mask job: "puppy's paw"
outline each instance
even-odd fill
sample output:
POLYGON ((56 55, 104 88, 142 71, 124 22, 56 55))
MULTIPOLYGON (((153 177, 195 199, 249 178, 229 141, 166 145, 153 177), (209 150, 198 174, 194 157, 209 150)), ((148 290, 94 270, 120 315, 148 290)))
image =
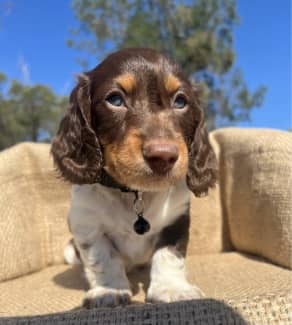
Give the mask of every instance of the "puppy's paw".
POLYGON ((162 284, 150 285, 149 289, 148 289, 146 301, 154 303, 161 302, 171 302, 187 300, 198 299, 203 298, 204 296, 203 292, 197 287, 188 283, 182 286, 178 286, 162 284))
POLYGON ((102 307, 114 307, 122 305, 126 305, 130 303, 131 298, 132 294, 129 289, 118 289, 103 287, 98 287, 91 289, 87 292, 83 301, 83 307, 88 309, 102 307))

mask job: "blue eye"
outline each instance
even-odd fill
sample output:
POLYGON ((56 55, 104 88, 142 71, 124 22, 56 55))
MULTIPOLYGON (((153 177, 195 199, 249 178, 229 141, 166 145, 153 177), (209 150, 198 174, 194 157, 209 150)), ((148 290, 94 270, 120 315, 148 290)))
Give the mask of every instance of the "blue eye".
POLYGON ((185 97, 183 95, 179 95, 175 98, 174 103, 174 108, 178 109, 182 109, 187 105, 187 101, 185 97))
POLYGON ((117 94, 111 94, 113 95, 109 95, 106 99, 106 101, 110 103, 111 105, 119 107, 124 105, 124 101, 121 95, 117 94))

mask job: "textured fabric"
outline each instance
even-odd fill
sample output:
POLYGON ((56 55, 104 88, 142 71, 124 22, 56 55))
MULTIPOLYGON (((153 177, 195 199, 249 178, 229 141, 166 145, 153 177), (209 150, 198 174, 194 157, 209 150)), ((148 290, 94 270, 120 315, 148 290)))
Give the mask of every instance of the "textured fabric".
MULTIPOLYGON (((223 251, 230 251, 230 240, 228 230, 228 222, 225 216, 226 215, 221 202, 221 185, 219 180, 214 189, 209 189, 209 192, 207 196, 198 198, 192 195, 190 207, 191 218, 190 231, 191 236, 189 237, 188 254, 202 254, 217 253, 223 251)), ((219 144, 211 133, 210 138, 210 142, 217 157, 217 160, 220 156, 220 148, 219 144)))
MULTIPOLYGON (((191 282, 197 285, 204 291, 206 298, 230 301, 247 301, 257 296, 264 297, 271 295, 278 296, 285 296, 292 292, 291 274, 289 270, 257 260, 249 256, 244 256, 237 253, 225 253, 208 255, 189 256, 187 260, 188 277, 191 282)), ((39 272, 6 282, 0 283, 0 316, 8 316, 42 314, 54 312, 60 312, 76 308, 80 305, 87 286, 80 268, 64 265, 58 265, 49 267, 39 272)), ((139 270, 130 276, 134 293, 133 302, 144 302, 145 295, 143 288, 147 288, 148 284, 147 270, 139 270)))
POLYGON ((188 247, 188 254, 206 254, 217 253, 230 250, 230 244, 227 221, 224 216, 221 204, 220 182, 214 189, 210 189, 208 196, 200 198, 192 196, 190 207, 191 218, 190 227, 190 235, 188 247))
POLYGON ((66 220, 69 203, 69 186, 56 178, 56 174, 53 169, 52 162, 49 152, 49 145, 28 143, 18 145, 0 153, 0 277, 0 281, 9 279, 42 269, 48 265, 63 262, 63 248, 70 235, 67 228, 66 220))
POLYGON ((87 325, 91 324, 104 325, 118 324, 125 325, 230 325, 291 325, 292 319, 290 311, 292 307, 292 301, 291 294, 287 296, 279 296, 255 297, 249 300, 235 301, 219 301, 208 299, 204 300, 152 305, 132 306, 126 308, 104 309, 96 309, 88 311, 73 311, 69 313, 33 317, 9 318, 0 318, 1 324, 13 325, 16 324, 23 325, 48 324, 61 325, 70 324, 87 325))
POLYGON ((220 149, 219 159, 220 165, 220 182, 222 206, 228 220, 230 237, 234 249, 265 257, 276 263, 286 267, 292 268, 292 223, 291 219, 292 209, 292 133, 275 130, 249 129, 229 129, 215 130, 212 135, 219 145, 220 149))

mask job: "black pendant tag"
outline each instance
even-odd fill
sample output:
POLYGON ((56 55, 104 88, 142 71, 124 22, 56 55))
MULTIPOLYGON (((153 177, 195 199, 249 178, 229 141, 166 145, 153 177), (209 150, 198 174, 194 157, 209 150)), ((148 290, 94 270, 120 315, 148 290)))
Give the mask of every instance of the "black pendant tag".
POLYGON ((150 226, 149 222, 145 219, 144 219, 142 214, 137 214, 138 218, 134 224, 134 229, 137 234, 142 235, 150 230, 150 226))
POLYGON ((135 222, 133 226, 134 229, 137 234, 142 235, 150 230, 150 225, 148 221, 143 217, 144 205, 142 195, 142 193, 137 191, 135 194, 134 209, 138 218, 135 222))

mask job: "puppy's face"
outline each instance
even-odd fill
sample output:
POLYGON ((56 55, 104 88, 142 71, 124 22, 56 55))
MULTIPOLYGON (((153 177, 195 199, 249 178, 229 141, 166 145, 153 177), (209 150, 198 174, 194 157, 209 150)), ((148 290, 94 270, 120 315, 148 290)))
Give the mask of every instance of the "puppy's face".
POLYGON ((117 52, 109 56, 99 66, 79 77, 79 83, 73 91, 70 98, 71 105, 61 124, 57 137, 53 141, 52 151, 57 165, 65 177, 75 183, 95 183, 102 167, 120 183, 132 188, 145 191, 156 191, 169 187, 182 178, 187 177, 189 187, 196 193, 192 186, 201 186, 200 192, 205 192, 215 182, 215 160, 203 126, 203 116, 199 103, 198 93, 191 84, 168 58, 153 50, 147 49, 130 49, 117 52), (204 169, 205 176, 201 175, 204 169))
POLYGON ((141 56, 134 55, 128 56, 118 53, 111 56, 107 59, 91 73, 92 83, 92 125, 99 139, 103 149, 105 168, 117 181, 130 187, 141 190, 160 190, 175 183, 180 179, 186 176, 188 167, 188 155, 187 142, 192 132, 187 129, 189 119, 194 120, 193 99, 195 95, 190 83, 183 78, 172 64, 156 52, 150 51, 141 56), (102 81, 100 74, 103 70, 110 71, 102 81))

